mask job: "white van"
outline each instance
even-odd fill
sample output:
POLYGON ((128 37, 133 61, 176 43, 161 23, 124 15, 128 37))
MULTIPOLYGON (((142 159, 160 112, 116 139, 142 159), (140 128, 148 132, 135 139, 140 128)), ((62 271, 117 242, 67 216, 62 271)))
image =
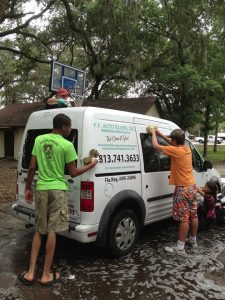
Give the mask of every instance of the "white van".
MULTIPOLYGON (((70 108, 46 110, 33 113, 29 119, 23 137, 18 164, 18 194, 16 203, 12 207, 13 211, 17 217, 30 224, 34 224, 35 210, 35 204, 26 203, 24 197, 24 189, 34 141, 37 136, 52 131, 53 117, 59 113, 64 113, 72 119, 72 130, 68 139, 73 143, 78 155, 77 167, 81 167, 83 159, 91 149, 96 149, 100 152, 99 161, 96 167, 78 177, 71 179, 65 167, 65 175, 69 183, 68 204, 70 213, 69 230, 61 234, 84 243, 93 242, 100 246, 108 245, 112 254, 116 256, 123 256, 130 252, 137 240, 139 231, 142 226, 170 217, 172 213, 172 199, 174 187, 168 184, 170 165, 170 158, 154 150, 152 146, 150 135, 146 133, 146 126, 150 125, 157 126, 163 133, 167 135, 178 126, 170 121, 138 114, 113 110, 90 107, 70 108)), ((210 162, 204 160, 188 139, 186 141, 192 151, 194 173, 198 186, 203 186, 208 179, 213 179, 218 185, 220 191, 220 175, 212 166, 210 162)), ((37 170, 33 184, 34 188, 38 175, 37 170)), ((165 145, 164 139, 158 138, 159 142, 165 145)))

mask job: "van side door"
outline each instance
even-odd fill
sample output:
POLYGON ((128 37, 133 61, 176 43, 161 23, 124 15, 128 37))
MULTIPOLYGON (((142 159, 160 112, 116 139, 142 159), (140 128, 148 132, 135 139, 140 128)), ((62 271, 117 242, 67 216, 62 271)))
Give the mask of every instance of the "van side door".
MULTIPOLYGON (((169 185, 170 163, 170 156, 165 155, 161 152, 155 150, 152 145, 152 141, 151 136, 146 131, 146 125, 140 125, 136 124, 136 129, 138 137, 140 152, 141 165, 142 181, 142 197, 145 203, 146 207, 146 223, 152 223, 171 216, 172 214, 172 207, 174 186, 169 185)), ((161 128, 158 126, 161 124, 157 124, 160 131, 169 136, 171 129, 161 128)), ((157 137, 158 141, 161 145, 167 145, 166 141, 164 141, 161 137, 157 137)))

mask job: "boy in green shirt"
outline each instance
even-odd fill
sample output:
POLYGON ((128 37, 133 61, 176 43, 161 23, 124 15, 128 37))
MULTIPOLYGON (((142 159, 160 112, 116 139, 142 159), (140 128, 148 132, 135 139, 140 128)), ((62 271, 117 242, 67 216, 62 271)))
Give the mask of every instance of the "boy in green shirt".
POLYGON ((71 130, 71 119, 64 114, 57 114, 53 120, 53 129, 52 133, 39 136, 36 138, 32 153, 25 190, 25 199, 28 203, 32 203, 32 195, 31 186, 35 173, 36 167, 38 164, 38 179, 36 187, 35 202, 35 211, 36 232, 33 239, 32 246, 29 269, 21 274, 19 278, 25 285, 31 285, 34 281, 35 266, 41 245, 41 234, 47 234, 46 251, 43 273, 39 283, 48 286, 61 277, 60 272, 52 273, 50 271, 53 260, 56 244, 56 232, 67 230, 69 218, 67 202, 67 193, 68 185, 64 176, 64 168, 66 163, 70 176, 73 177, 80 175, 92 168, 97 164, 98 160, 93 159, 91 163, 78 169, 75 164, 75 160, 77 160, 77 155, 72 143, 63 138, 68 136, 71 130))

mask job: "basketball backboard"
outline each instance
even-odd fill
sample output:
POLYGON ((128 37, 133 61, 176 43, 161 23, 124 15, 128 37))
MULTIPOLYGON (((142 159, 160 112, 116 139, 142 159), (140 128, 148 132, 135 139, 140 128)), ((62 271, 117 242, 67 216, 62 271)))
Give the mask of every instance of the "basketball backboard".
POLYGON ((60 63, 56 61, 52 61, 51 75, 50 88, 51 91, 56 91, 60 88, 62 87, 70 91, 71 95, 76 97, 77 96, 84 96, 86 75, 85 71, 79 69, 75 67, 73 67, 60 63))

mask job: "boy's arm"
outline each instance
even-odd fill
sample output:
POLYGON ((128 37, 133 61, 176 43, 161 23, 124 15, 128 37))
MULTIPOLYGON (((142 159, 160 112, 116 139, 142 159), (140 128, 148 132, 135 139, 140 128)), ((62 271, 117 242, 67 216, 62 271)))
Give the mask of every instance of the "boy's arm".
POLYGON ((162 149, 161 145, 159 145, 158 141, 157 141, 155 129, 151 129, 152 143, 152 145, 155 150, 162 151, 161 147, 162 149))
POLYGON ((94 167, 98 162, 98 160, 94 158, 93 158, 91 163, 87 165, 83 166, 79 168, 76 167, 75 161, 73 161, 67 164, 68 170, 71 177, 75 177, 80 175, 84 173, 94 167))
POLYGON ((28 174, 26 182, 25 191, 25 200, 26 202, 31 204, 33 201, 33 197, 31 187, 32 182, 35 174, 36 168, 36 157, 32 155, 28 171, 28 174))
POLYGON ((169 137, 165 135, 157 129, 156 131, 155 129, 156 134, 164 139, 167 143, 171 145, 172 144, 171 139, 170 137, 169 139, 169 137))
MULTIPOLYGON (((164 139, 167 143, 171 144, 171 140, 170 138, 166 136, 157 129, 157 130, 154 128, 150 128, 150 133, 152 137, 152 142, 153 148, 159 151, 162 151, 162 147, 164 147, 160 145, 157 140, 156 134, 164 139)), ((149 128, 148 127, 147 132, 149 132, 149 128)))
POLYGON ((205 193, 202 188, 197 188, 197 192, 202 196, 204 197, 205 195, 205 193))

